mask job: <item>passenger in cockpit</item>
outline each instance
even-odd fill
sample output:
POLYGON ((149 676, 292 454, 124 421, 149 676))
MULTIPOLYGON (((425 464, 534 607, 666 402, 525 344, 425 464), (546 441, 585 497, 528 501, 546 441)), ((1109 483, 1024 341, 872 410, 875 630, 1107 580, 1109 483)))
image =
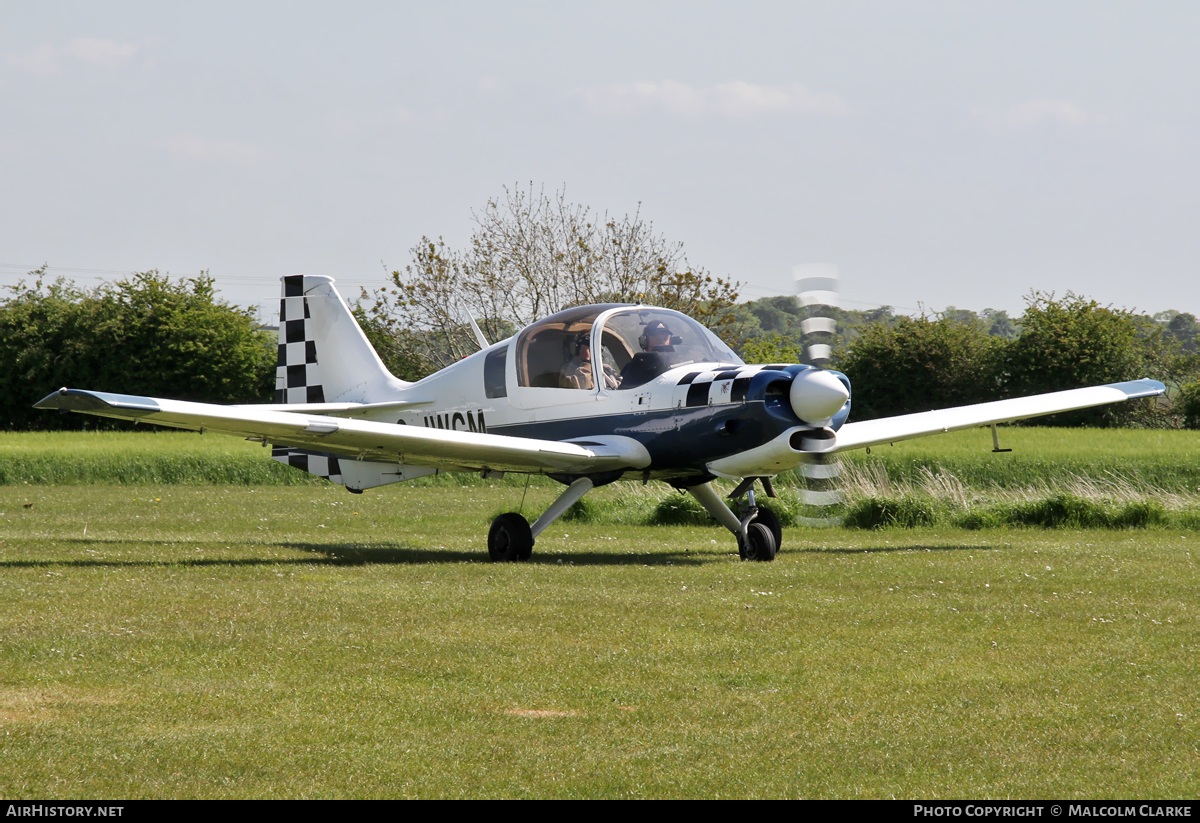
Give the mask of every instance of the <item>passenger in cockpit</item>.
MULTIPOLYGON (((575 357, 564 366, 560 376, 560 385, 565 388, 590 389, 595 387, 590 345, 590 332, 585 332, 578 335, 575 342, 575 357)), ((619 384, 619 379, 614 369, 605 365, 603 371, 606 389, 615 389, 619 384)))

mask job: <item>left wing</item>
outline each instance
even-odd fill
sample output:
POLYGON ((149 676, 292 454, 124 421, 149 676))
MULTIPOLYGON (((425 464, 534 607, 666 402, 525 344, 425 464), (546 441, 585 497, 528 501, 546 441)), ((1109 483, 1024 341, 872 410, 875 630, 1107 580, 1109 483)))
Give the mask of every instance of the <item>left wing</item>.
POLYGON ((836 433, 836 444, 831 451, 841 451, 888 443, 956 430, 984 426, 1129 400, 1162 395, 1166 388, 1161 382, 1144 379, 1134 381, 1077 389, 953 408, 845 424, 836 433))
POLYGON ((651 463, 648 451, 634 439, 620 436, 590 437, 574 443, 412 426, 289 411, 276 410, 280 407, 227 406, 63 388, 35 404, 36 408, 72 411, 186 429, 241 436, 277 445, 299 447, 330 453, 347 458, 469 471, 485 469, 516 472, 585 474, 611 470, 643 468, 651 463))

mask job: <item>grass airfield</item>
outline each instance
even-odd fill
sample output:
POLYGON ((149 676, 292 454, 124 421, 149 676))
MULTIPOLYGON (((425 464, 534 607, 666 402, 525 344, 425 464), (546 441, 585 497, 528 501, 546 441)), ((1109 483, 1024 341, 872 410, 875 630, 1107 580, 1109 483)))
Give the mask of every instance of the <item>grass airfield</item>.
MULTIPOLYGON (((858 531, 785 529, 784 550, 774 564, 739 563, 731 536, 722 529, 559 522, 542 535, 529 564, 487 563, 485 537, 492 515, 519 508, 523 487, 394 486, 355 496, 330 486, 148 485, 0 486, 0 752, 0 797, 645 797, 1194 798, 1200 779, 1197 689, 1198 532, 1186 530, 950 529, 858 531)), ((527 514, 548 506, 557 489, 534 485, 524 503, 527 514)))

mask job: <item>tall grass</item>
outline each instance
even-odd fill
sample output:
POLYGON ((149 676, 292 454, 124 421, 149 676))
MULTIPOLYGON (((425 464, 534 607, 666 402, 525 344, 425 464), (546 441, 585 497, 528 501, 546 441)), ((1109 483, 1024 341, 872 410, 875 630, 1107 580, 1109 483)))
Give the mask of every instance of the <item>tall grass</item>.
POLYGON ((916 439, 843 454, 843 464, 885 473, 892 482, 904 483, 927 473, 947 473, 969 487, 1028 488, 1044 485, 1054 487, 1086 477, 1100 483, 1109 477, 1138 487, 1149 487, 1170 492, 1193 493, 1200 491, 1200 431, 1111 429, 1068 429, 1044 427, 1009 426, 999 429, 1000 446, 1011 452, 994 453, 990 429, 975 429, 916 439))
MULTIPOLYGON (((231 437, 165 430, 151 430, 144 432, 74 432, 0 433, 0 485, 82 485, 105 484, 134 485, 324 485, 326 481, 271 460, 269 451, 258 444, 231 437)), ((500 485, 525 485, 526 477, 515 475, 484 480, 468 474, 442 474, 409 482, 419 486, 500 485)), ((535 477, 534 484, 553 485, 553 481, 535 477)))
MULTIPOLYGON (((800 494, 803 480, 789 473, 776 479, 777 499, 759 501, 775 510, 786 525, 811 525, 824 520, 860 528, 914 527, 937 524, 974 529, 995 526, 1135 528, 1167 524, 1194 529, 1200 522, 1200 437, 1194 432, 1012 428, 1003 429, 1000 443, 1014 451, 993 454, 990 431, 976 430, 922 439, 842 456, 841 488, 845 502, 831 510, 805 505, 800 494)), ((323 485, 325 481, 274 462, 260 445, 232 438, 173 431, 0 434, 0 485, 323 485)), ((645 485, 623 481, 594 491, 567 512, 567 521, 631 525, 716 525, 690 496, 658 483, 645 485)), ((475 475, 456 472, 410 481, 408 487, 557 487, 547 478, 512 475, 484 480, 475 475)), ((718 491, 727 495, 733 484, 717 481, 718 491)))

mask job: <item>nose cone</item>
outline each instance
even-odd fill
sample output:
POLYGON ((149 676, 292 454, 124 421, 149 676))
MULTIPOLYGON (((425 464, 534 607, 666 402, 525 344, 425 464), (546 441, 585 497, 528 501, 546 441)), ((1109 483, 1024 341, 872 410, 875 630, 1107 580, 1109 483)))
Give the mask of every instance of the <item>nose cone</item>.
POLYGON ((816 426, 827 425, 832 417, 840 410, 849 398, 849 393, 844 384, 830 372, 819 369, 808 369, 797 374, 790 387, 789 398, 793 410, 803 422, 816 426))

